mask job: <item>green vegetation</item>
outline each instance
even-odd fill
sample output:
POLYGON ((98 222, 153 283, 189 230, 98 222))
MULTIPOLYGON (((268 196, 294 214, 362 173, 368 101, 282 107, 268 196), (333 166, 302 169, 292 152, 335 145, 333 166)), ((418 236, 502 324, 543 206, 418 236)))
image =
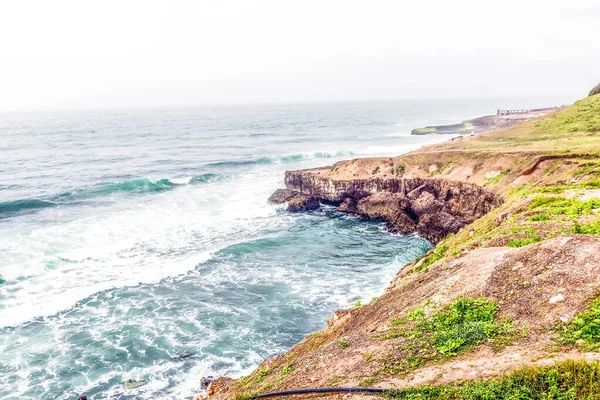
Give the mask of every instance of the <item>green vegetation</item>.
POLYGON ((340 340, 338 343, 338 348, 343 349, 349 348, 350 344, 348 341, 344 340, 340 340))
POLYGON ((600 96, 592 96, 576 102, 574 107, 570 107, 559 112, 547 118, 541 119, 535 123, 535 127, 544 132, 600 132, 600 96))
POLYGON ((570 232, 566 233, 580 234, 593 235, 600 235, 600 221, 594 221, 590 223, 582 225, 576 222, 573 225, 570 232))
POLYGON ((510 321, 505 321, 501 324, 497 323, 495 319, 498 308, 495 303, 482 297, 477 299, 469 298, 459 299, 436 312, 429 318, 425 318, 424 310, 419 308, 408 314, 408 319, 415 322, 417 329, 423 333, 431 335, 432 342, 440 353, 446 356, 453 356, 461 349, 468 346, 491 340, 500 335, 508 333, 510 329, 510 321))
POLYGON ((530 220, 534 222, 543 222, 547 221, 551 219, 550 215, 543 213, 542 214, 538 214, 533 216, 530 220))
POLYGON ((286 374, 292 371, 293 365, 291 363, 284 366, 281 371, 281 374, 286 374))
POLYGON ((533 237, 529 237, 521 239, 516 238, 514 239, 510 239, 507 245, 509 247, 514 247, 516 248, 525 246, 530 244, 537 243, 541 241, 541 238, 538 236, 531 236, 533 237))
POLYGON ((448 246, 444 244, 439 244, 435 249, 433 253, 425 257, 421 263, 414 270, 414 272, 418 272, 425 269, 437 261, 443 258, 445 254, 448 249, 448 246))
POLYGON ((562 344, 579 344, 583 346, 585 350, 595 350, 600 348, 600 298, 597 298, 581 313, 575 316, 572 321, 558 327, 559 333, 558 342, 562 344))
POLYGON ((446 162, 441 164, 438 168, 434 170, 429 173, 429 176, 434 176, 439 175, 443 173, 449 173, 452 169, 452 163, 450 162, 446 162))
POLYGON ((405 166, 403 164, 399 164, 396 168, 396 170, 395 174, 398 176, 400 176, 404 174, 405 170, 405 166))
POLYGON ((430 360, 443 360, 454 356, 464 350, 484 342, 499 344, 507 344, 514 331, 509 320, 497 321, 498 306, 494 302, 482 297, 480 298, 462 298, 434 312, 430 317, 426 317, 425 310, 421 307, 414 310, 407 315, 406 319, 402 318, 396 319, 390 324, 391 331, 380 338, 384 340, 399 338, 403 339, 402 343, 398 349, 402 353, 400 357, 389 356, 379 360, 382 364, 382 368, 386 373, 395 374, 419 367, 430 360))
POLYGON ((379 382, 379 379, 376 377, 370 377, 362 380, 358 383, 358 387, 370 387, 379 382))
POLYGON ((478 380, 459 384, 440 386, 429 386, 391 391, 386 397, 401 400, 572 400, 579 399, 591 400, 600 398, 600 364, 596 362, 588 363, 581 361, 564 361, 552 367, 536 368, 531 367, 523 368, 495 380, 478 380))
POLYGON ((504 170, 496 176, 489 179, 484 183, 484 186, 486 186, 499 183, 501 180, 509 174, 511 170, 509 169, 505 169, 507 170, 504 170))
POLYGON ((576 217, 582 215, 589 215, 593 213, 593 210, 600 208, 600 199, 594 198, 587 200, 581 200, 573 198, 567 198, 560 196, 546 196, 542 195, 534 198, 529 207, 530 210, 543 210, 550 214, 559 215, 566 215, 572 217, 576 217))
POLYGON ((357 300, 354 304, 354 308, 355 307, 357 308, 362 306, 362 304, 361 300, 357 300))

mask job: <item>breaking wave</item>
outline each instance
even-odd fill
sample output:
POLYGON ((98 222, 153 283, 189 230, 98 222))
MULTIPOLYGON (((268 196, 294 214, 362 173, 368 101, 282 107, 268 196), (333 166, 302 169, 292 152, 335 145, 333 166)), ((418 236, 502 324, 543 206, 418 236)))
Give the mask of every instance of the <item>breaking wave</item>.
POLYGON ((227 176, 211 173, 207 173, 198 176, 181 178, 182 179, 166 179, 152 180, 144 178, 116 182, 106 183, 91 187, 76 189, 72 191, 66 192, 46 198, 38 199, 22 199, 4 202, 0 202, 0 218, 14 215, 14 214, 46 208, 66 205, 90 199, 104 197, 117 194, 144 194, 164 192, 180 186, 191 184, 210 183, 224 178, 227 176))

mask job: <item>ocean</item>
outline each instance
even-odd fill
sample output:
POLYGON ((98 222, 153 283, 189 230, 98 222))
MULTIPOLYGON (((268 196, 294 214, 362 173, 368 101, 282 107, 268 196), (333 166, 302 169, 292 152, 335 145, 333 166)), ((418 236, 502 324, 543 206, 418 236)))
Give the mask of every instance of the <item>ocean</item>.
POLYGON ((526 99, 517 101, 464 99, 370 103, 201 107, 145 110, 107 110, 0 114, 0 399, 75 399, 84 393, 91 399, 192 399, 200 390, 201 376, 239 376, 255 368, 266 357, 282 353, 313 331, 322 329, 333 312, 379 295, 402 266, 425 253, 432 245, 416 235, 392 235, 380 224, 361 220, 326 207, 317 212, 290 214, 283 207, 266 204, 270 193, 283 185, 284 171, 328 165, 343 159, 376 156, 395 156, 425 145, 447 140, 449 136, 410 136, 410 130, 424 125, 450 123, 495 112, 496 108, 520 108, 560 104, 553 100, 526 99), (122 385, 132 379, 138 384, 122 385))

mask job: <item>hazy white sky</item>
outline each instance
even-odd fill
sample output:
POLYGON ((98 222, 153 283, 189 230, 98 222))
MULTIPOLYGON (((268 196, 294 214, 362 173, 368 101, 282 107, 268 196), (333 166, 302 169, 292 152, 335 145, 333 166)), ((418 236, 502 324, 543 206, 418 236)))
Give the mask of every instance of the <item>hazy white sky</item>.
POLYGON ((14 0, 0 2, 0 110, 171 105, 226 103, 396 99, 419 97, 454 97, 536 95, 566 95, 582 98, 600 79, 600 2, 596 0, 478 0, 312 1, 271 0, 151 1, 14 0))

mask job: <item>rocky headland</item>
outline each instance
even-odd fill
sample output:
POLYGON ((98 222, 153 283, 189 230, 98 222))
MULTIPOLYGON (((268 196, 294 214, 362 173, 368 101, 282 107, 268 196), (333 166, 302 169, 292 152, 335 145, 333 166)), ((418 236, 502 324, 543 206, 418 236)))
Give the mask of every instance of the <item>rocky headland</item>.
MULTIPOLYGON (((247 399, 257 394, 283 390, 328 387, 371 387, 395 390, 387 395, 399 399, 523 398, 597 398, 600 388, 597 377, 600 373, 600 161, 600 95, 595 95, 538 119, 527 121, 518 125, 426 147, 399 157, 349 160, 328 167, 286 172, 285 189, 277 190, 269 200, 274 203, 287 203, 289 211, 317 210, 323 203, 370 220, 382 220, 391 231, 404 233, 417 232, 437 245, 423 257, 401 269, 381 296, 364 305, 335 312, 324 329, 309 336, 286 353, 265 361, 251 375, 235 380, 223 376, 209 384, 210 399, 247 399)), ((354 393, 352 399, 368 398, 354 393)))
POLYGON ((549 113, 559 110, 562 107, 550 107, 544 108, 525 110, 498 110, 497 115, 492 115, 484 116, 462 122, 458 124, 429 126, 413 129, 410 134, 414 135, 443 134, 472 134, 485 132, 497 129, 505 128, 533 119, 541 117, 549 113))

